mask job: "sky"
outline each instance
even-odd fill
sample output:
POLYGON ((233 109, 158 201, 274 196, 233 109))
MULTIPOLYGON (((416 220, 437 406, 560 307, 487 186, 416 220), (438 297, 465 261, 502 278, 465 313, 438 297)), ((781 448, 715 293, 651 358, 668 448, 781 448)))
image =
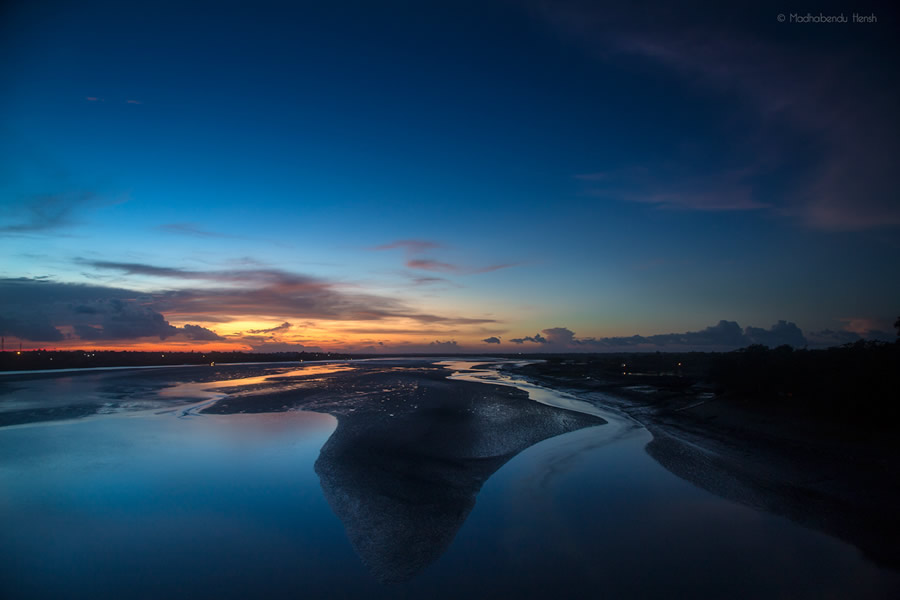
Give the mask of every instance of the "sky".
POLYGON ((514 352, 656 350, 727 350, 755 343, 817 347, 868 339, 895 339, 893 324, 900 311, 900 203, 896 182, 900 93, 897 11, 885 3, 749 3, 736 9, 698 4, 512 1, 392 2, 62 2, 13 0, 0 9, 0 327, 7 347, 278 351, 433 352, 514 352))

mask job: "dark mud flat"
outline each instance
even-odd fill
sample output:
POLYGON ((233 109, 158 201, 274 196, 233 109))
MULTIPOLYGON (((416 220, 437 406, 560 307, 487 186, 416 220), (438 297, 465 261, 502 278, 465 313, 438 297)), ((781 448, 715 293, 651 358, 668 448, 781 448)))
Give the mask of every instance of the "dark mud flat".
POLYGON ((219 414, 273 412, 298 409, 330 414, 338 418, 338 427, 322 448, 315 466, 326 500, 343 523, 350 541, 370 572, 382 583, 396 583, 410 580, 445 553, 474 506, 478 492, 491 475, 520 452, 541 441, 568 432, 605 423, 601 418, 550 407, 529 401, 525 393, 515 389, 447 379, 448 370, 424 364, 412 366, 407 362, 402 367, 365 365, 354 370, 309 379, 308 387, 282 392, 242 395, 240 389, 231 390, 230 395, 202 412, 219 414))
POLYGON ((778 515, 853 544, 877 565, 900 571, 900 521, 895 502, 900 495, 900 442, 882 427, 869 429, 838 421, 821 419, 774 403, 764 404, 676 389, 669 385, 652 386, 645 378, 639 388, 588 376, 566 377, 551 373, 544 363, 505 367, 509 371, 549 387, 572 390, 603 405, 615 407, 643 424, 654 437, 645 451, 670 472, 721 497, 778 515))

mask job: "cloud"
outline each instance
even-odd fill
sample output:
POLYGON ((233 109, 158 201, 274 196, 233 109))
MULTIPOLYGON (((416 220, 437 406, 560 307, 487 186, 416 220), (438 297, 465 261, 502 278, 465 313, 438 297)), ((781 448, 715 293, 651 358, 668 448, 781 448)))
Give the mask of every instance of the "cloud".
POLYGON ((521 263, 501 263, 478 268, 473 268, 468 270, 467 273, 477 274, 491 272, 503 269, 517 266, 521 263))
POLYGON ((64 340, 63 333, 40 315, 16 315, 12 316, 0 316, 0 335, 33 341, 41 341, 52 342, 64 340))
POLYGON ((780 320, 768 329, 750 326, 742 329, 736 321, 721 320, 717 324, 700 330, 677 333, 606 337, 577 337, 573 331, 564 327, 555 327, 542 330, 543 338, 539 335, 508 340, 519 345, 525 342, 543 343, 544 351, 613 352, 666 351, 728 351, 757 344, 773 347, 788 345, 796 348, 811 347, 829 347, 857 341, 861 339, 891 341, 895 339, 895 334, 876 329, 865 331, 865 335, 846 330, 823 330, 805 335, 795 323, 780 320))
POLYGON ((223 341, 222 337, 207 328, 190 324, 180 327, 172 326, 161 313, 154 309, 152 296, 122 289, 80 284, 59 283, 40 279, 0 279, 0 334, 31 341, 62 341, 68 337, 61 330, 68 327, 78 339, 87 341, 132 339, 154 337, 162 340, 181 335, 192 341, 223 341))
POLYGON ((807 336, 812 346, 823 347, 837 346, 858 341, 858 340, 863 339, 858 333, 845 330, 836 330, 827 329, 815 332, 810 332, 807 336))
POLYGON ((70 323, 81 340, 115 340, 134 339, 146 337, 157 337, 161 340, 178 335, 179 329, 168 323, 164 316, 139 301, 115 298, 113 299, 94 299, 89 306, 73 307, 70 323), (81 318, 74 318, 80 314, 81 318))
POLYGON ((573 332, 567 328, 563 327, 555 327, 542 330, 542 332, 546 337, 545 343, 558 344, 570 344, 575 340, 575 336, 573 332))
POLYGON ((494 323, 494 319, 471 318, 420 313, 414 311, 397 299, 370 294, 348 293, 321 282, 301 282, 283 282, 255 288, 185 289, 158 293, 156 297, 162 310, 185 315, 202 314, 218 314, 252 316, 261 315, 278 315, 284 317, 299 319, 365 321, 377 321, 393 319, 407 319, 421 323, 455 325, 494 323))
POLYGON ((138 105, 142 104, 142 102, 137 100, 129 99, 125 101, 128 104, 133 104, 138 105))
POLYGON ((459 347, 456 341, 442 341, 436 340, 429 343, 428 346, 430 349, 439 350, 451 350, 458 351, 459 347))
POLYGON ((651 171, 644 169, 623 169, 617 172, 606 173, 602 179, 588 179, 583 176, 578 178, 589 183, 583 190, 586 195, 616 200, 653 205, 661 209, 712 212, 751 211, 772 208, 771 204, 755 200, 751 182, 756 172, 750 169, 727 170, 722 172, 700 176, 687 175, 670 167, 661 166, 651 171))
POLYGON ((448 263, 438 261, 431 259, 411 259, 406 262, 406 266, 410 268, 433 271, 446 272, 458 272, 461 270, 458 266, 448 263))
POLYGON ((885 320, 862 317, 854 317, 852 318, 844 318, 839 320, 845 323, 844 329, 848 331, 861 335, 864 335, 871 331, 879 330, 883 327, 889 326, 889 322, 885 320))
POLYGON ((158 226, 158 229, 166 232, 193 236, 197 237, 216 238, 232 238, 239 237, 206 230, 193 223, 170 223, 158 226))
POLYGON ((448 285, 455 286, 451 281, 447 279, 442 277, 422 276, 413 276, 412 281, 414 285, 419 286, 437 284, 444 284, 448 285))
POLYGON ((285 322, 280 325, 268 329, 254 330, 248 330, 249 333, 254 334, 269 334, 279 332, 286 331, 292 327, 292 324, 288 322, 285 322))
MULTIPOLYGON (((898 86, 885 84, 893 79, 892 63, 873 61, 872 57, 891 53, 896 44, 858 29, 847 33, 852 43, 828 44, 822 36, 770 35, 776 26, 783 34, 794 25, 761 24, 758 5, 713 12, 701 3, 680 4, 677 10, 662 6, 601 5, 573 0, 556 2, 532 2, 533 12, 568 40, 582 47, 600 61, 618 66, 628 59, 664 69, 687 86, 719 101, 722 116, 710 115, 707 121, 725 132, 715 138, 728 141, 728 148, 707 137, 708 152, 676 159, 673 176, 621 199, 687 210, 767 210, 817 229, 849 231, 900 226, 900 211, 894 183, 895 157, 900 155, 900 138, 894 134, 900 124, 898 86), (744 166, 743 178, 705 182, 695 176, 710 173, 710 159, 744 166)), ((603 184, 599 192, 613 194, 619 186, 606 170, 576 176, 582 181, 603 184)))
POLYGON ((853 331, 845 330, 834 330, 826 329, 820 331, 808 333, 808 338, 812 347, 824 347, 837 346, 862 340, 871 340, 887 342, 892 342, 897 339, 897 335, 895 331, 873 330, 868 330, 861 334, 853 331))
POLYGON ((649 336, 611 337, 596 339, 590 338, 579 340, 573 338, 574 344, 581 345, 607 347, 630 348, 639 347, 647 349, 665 348, 676 349, 689 349, 728 350, 746 346, 751 343, 739 325, 733 321, 721 320, 718 324, 696 331, 691 331, 680 333, 658 334, 649 336))
POLYGON ((526 342, 536 343, 541 344, 547 344, 548 340, 539 334, 535 334, 534 336, 527 336, 520 338, 510 339, 509 341, 516 344, 522 344, 526 342))
POLYGON ((302 344, 281 342, 264 341, 260 343, 250 343, 251 347, 254 352, 270 352, 274 353, 279 352, 322 352, 322 348, 318 346, 307 346, 302 344))
POLYGON ((462 274, 474 274, 485 273, 515 266, 519 263, 506 263, 491 265, 483 267, 470 268, 426 258, 420 259, 411 259, 406 262, 406 267, 416 269, 440 272, 444 272, 462 274))
POLYGON ((185 324, 182 329, 188 339, 199 341, 225 341, 226 339, 211 330, 197 325, 185 324))
POLYGON ((129 336, 155 336, 163 339, 179 334, 203 335, 197 329, 185 330, 171 326, 163 315, 177 315, 179 320, 219 322, 241 317, 257 318, 275 315, 293 320, 376 321, 395 321, 389 325, 413 327, 402 320, 444 328, 452 326, 494 324, 496 319, 419 313, 398 299, 380 295, 350 292, 333 283, 304 275, 269 269, 245 269, 221 271, 203 271, 134 263, 79 260, 80 264, 103 270, 115 270, 130 275, 151 276, 165 280, 211 282, 213 286, 194 286, 143 293, 122 288, 49 282, 36 279, 0 280, 0 308, 6 308, 4 322, 11 335, 21 334, 29 339, 58 340, 61 334, 50 328, 78 325, 77 336, 92 339, 123 339, 129 336))
POLYGON ((443 248, 442 244, 435 242, 426 240, 407 239, 403 240, 398 240, 371 248, 376 251, 395 249, 403 249, 409 253, 419 253, 434 249, 443 248))
MULTIPOLYGON (((458 274, 474 274, 490 272, 509 267, 515 266, 519 263, 508 263, 496 264, 483 267, 467 267, 426 257, 418 256, 427 251, 446 247, 440 243, 425 240, 408 239, 399 240, 371 248, 376 251, 403 248, 408 256, 406 267, 411 269, 458 274)), ((422 277, 413 279, 417 284, 426 283, 434 283, 445 281, 441 278, 430 278, 422 277)))
MULTIPOLYGON (((370 249, 378 251, 396 249, 403 249, 407 256, 406 267, 411 269, 460 275, 486 273, 514 266, 518 263, 506 263, 490 265, 483 267, 468 267, 427 257, 420 255, 428 251, 445 248, 443 244, 429 240, 413 239, 402 239, 377 246, 370 249)), ((423 277, 411 276, 415 285, 423 285, 435 283, 450 283, 447 279, 436 277, 423 277)))
POLYGON ((108 261, 93 261, 79 258, 75 260, 76 263, 100 269, 120 271, 127 275, 147 275, 157 277, 163 277, 183 279, 206 279, 221 280, 227 277, 225 272, 218 274, 211 272, 191 271, 177 268, 161 267, 139 263, 127 263, 108 261))
POLYGON ((340 331, 346 333, 367 335, 444 335, 457 333, 457 330, 413 328, 370 327, 354 327, 354 328, 340 331))
POLYGON ((4 224, 0 224, 0 234, 25 234, 42 233, 76 224, 74 216, 78 209, 88 203, 94 198, 93 194, 84 192, 69 194, 48 194, 32 196, 15 207, 4 209, 3 221, 10 221, 4 224))
POLYGON ((738 323, 733 321, 722 320, 715 325, 696 331, 660 334, 646 336, 636 335, 624 337, 580 338, 570 329, 563 327, 546 328, 539 335, 509 340, 520 345, 525 342, 542 343, 546 351, 614 351, 693 350, 718 351, 731 350, 755 344, 762 344, 774 347, 785 344, 803 348, 809 343, 795 323, 780 321, 768 329, 753 327, 742 329, 738 323))
POLYGON ((751 343, 765 345, 771 347, 775 347, 783 345, 789 345, 795 347, 802 347, 807 345, 808 341, 804 336, 799 327, 795 324, 780 320, 768 330, 749 326, 745 328, 744 334, 751 343))
POLYGON ((500 338, 495 336, 491 336, 493 337, 489 337, 482 340, 481 341, 488 344, 500 344, 501 342, 500 338))

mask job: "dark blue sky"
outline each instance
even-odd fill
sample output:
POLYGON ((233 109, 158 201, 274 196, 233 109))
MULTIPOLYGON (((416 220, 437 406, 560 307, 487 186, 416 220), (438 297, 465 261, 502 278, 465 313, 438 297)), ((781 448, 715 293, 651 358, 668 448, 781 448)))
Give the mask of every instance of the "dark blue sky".
POLYGON ((789 7, 766 3, 736 9, 572 2, 481 2, 174 3, 14 2, 3 8, 0 118, 2 271, 9 298, 42 298, 38 304, 8 306, 4 335, 61 344, 225 343, 238 347, 419 348, 440 340, 466 348, 601 349, 625 342, 607 339, 640 334, 645 348, 664 340, 652 334, 699 331, 722 320, 765 329, 780 320, 798 324, 811 344, 888 332, 900 306, 900 206, 894 181, 898 154, 897 17, 889 5, 789 7), (876 23, 800 23, 797 16, 876 14, 876 23), (555 327, 575 331, 549 342, 512 342, 555 327), (89 311, 76 312, 71 298, 87 294, 89 311), (116 328, 122 319, 145 319, 148 327, 116 328))

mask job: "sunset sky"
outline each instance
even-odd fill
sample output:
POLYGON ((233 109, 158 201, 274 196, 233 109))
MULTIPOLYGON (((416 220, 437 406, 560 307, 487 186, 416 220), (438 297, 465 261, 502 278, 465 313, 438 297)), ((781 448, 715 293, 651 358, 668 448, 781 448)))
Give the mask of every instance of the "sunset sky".
POLYGON ((277 351, 309 349, 392 352, 729 349, 755 343, 821 346, 868 338, 894 339, 892 324, 900 312, 900 201, 897 184, 900 89, 897 15, 886 7, 836 4, 816 11, 876 14, 877 23, 808 24, 777 21, 786 4, 752 3, 731 12, 633 3, 511 1, 395 2, 47 2, 6 2, 0 12, 0 323, 8 348, 151 348, 277 351))

